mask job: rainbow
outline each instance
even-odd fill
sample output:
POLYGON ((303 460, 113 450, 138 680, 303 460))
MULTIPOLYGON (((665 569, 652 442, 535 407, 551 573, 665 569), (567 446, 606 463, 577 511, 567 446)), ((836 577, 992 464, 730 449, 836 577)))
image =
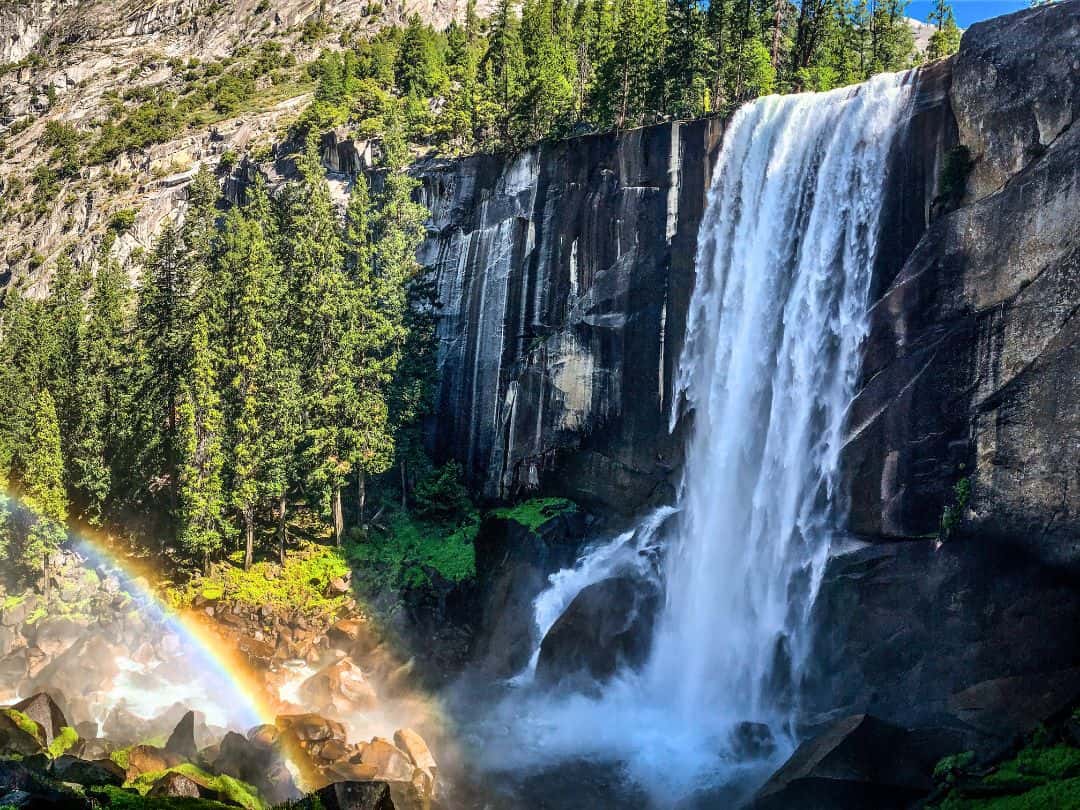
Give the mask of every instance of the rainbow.
MULTIPOLYGON (((88 527, 73 528, 69 523, 67 545, 92 567, 115 577, 121 590, 136 602, 143 614, 179 637, 190 670, 197 673, 205 694, 214 696, 214 703, 228 709, 229 725, 235 730, 245 731, 255 726, 274 723, 277 707, 267 692, 265 683, 238 651, 230 647, 193 614, 177 612, 164 602, 153 586, 157 576, 146 564, 118 550, 109 538, 88 527)), ((0 492, 18 508, 27 509, 11 489, 0 492)), ((194 705, 189 708, 199 711, 207 708, 194 705)))

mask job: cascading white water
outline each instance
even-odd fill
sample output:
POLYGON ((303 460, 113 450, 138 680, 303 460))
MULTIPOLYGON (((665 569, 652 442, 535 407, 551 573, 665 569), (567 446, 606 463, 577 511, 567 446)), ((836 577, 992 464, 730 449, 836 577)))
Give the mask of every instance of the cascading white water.
POLYGON ((676 388, 693 412, 693 433, 687 449, 677 535, 666 565, 666 606, 655 642, 649 678, 669 690, 684 721, 700 716, 704 707, 777 725, 791 707, 792 689, 806 645, 805 623, 844 504, 838 484, 845 415, 856 385, 860 346, 866 334, 869 285, 876 255, 887 159, 893 137, 906 115, 910 86, 905 75, 888 75, 855 89, 763 99, 739 109, 727 131, 699 239, 697 274, 676 388))
MULTIPOLYGON (((908 74, 878 76, 862 86, 824 93, 762 98, 739 109, 727 129, 699 235, 694 289, 676 390, 694 420, 663 574, 666 597, 648 664, 642 673, 623 673, 596 699, 568 695, 514 710, 538 749, 553 755, 602 754, 623 760, 650 785, 661 779, 668 798, 723 779, 739 766, 732 735, 740 721, 767 722, 783 749, 790 744, 799 673, 807 645, 807 621, 834 532, 844 517, 839 465, 846 412, 856 385, 891 144, 907 117, 911 92, 908 74)), ((554 621, 552 606, 565 605, 585 586, 611 574, 612 553, 630 542, 628 536, 596 548, 573 569, 556 574, 535 603, 539 630, 554 621)))

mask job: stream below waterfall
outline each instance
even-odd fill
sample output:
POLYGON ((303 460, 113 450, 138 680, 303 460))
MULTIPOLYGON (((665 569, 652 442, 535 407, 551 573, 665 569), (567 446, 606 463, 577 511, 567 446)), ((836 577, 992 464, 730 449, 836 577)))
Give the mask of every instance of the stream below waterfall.
MULTIPOLYGON (((573 567, 556 572, 534 602, 536 648, 530 662, 482 718, 464 723, 485 767, 527 783, 526 774, 552 773, 541 790, 576 773, 583 762, 601 763, 600 794, 622 783, 629 798, 644 794, 655 806, 729 806, 746 797, 796 746, 800 675, 808 650, 809 616, 826 560, 846 511, 840 465, 847 411, 857 380, 891 144, 910 112, 911 74, 895 74, 826 93, 766 97, 738 110, 725 133, 698 239, 695 284, 676 383, 677 407, 670 420, 691 416, 692 426, 676 504, 650 514, 634 530, 593 543, 573 567), (615 576, 655 585, 663 594, 646 661, 637 668, 624 666, 603 684, 584 689, 543 688, 534 681, 542 639, 582 589, 615 576)), ((532 806, 597 806, 585 779, 580 804, 552 803, 532 806)))

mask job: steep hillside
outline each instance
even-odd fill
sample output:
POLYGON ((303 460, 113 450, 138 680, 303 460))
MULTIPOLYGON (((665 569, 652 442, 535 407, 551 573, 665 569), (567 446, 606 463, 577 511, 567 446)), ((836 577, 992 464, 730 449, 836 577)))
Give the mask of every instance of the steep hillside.
MULTIPOLYGON (((183 206, 183 187, 201 164, 230 169, 231 156, 279 141, 286 128, 310 102, 314 83, 304 68, 325 49, 368 36, 388 24, 402 24, 414 13, 439 28, 465 13, 465 2, 358 3, 339 0, 291 0, 271 4, 265 0, 160 0, 156 3, 18 0, 0 7, 0 236, 0 280, 33 275, 32 293, 42 294, 48 269, 60 251, 73 247, 76 260, 88 259, 110 232, 118 237, 112 254, 125 261, 136 248, 147 248, 163 217, 183 206)), ((479 3, 478 14, 490 10, 490 3, 479 3)))

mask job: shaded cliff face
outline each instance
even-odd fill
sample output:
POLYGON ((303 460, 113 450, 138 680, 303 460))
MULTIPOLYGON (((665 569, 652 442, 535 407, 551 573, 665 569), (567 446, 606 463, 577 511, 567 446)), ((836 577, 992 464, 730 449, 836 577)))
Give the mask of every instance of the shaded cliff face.
POLYGON ((589 136, 535 148, 511 159, 487 156, 423 167, 423 199, 432 212, 431 231, 419 255, 434 276, 441 302, 438 415, 433 442, 439 456, 460 459, 470 480, 488 498, 504 498, 540 488, 618 513, 631 513, 649 502, 668 499, 681 442, 668 431, 671 379, 681 346, 686 307, 693 280, 694 250, 713 158, 721 133, 719 121, 656 126, 617 135, 589 136))
MULTIPOLYGON (((860 534, 883 537, 911 537, 935 532, 956 481, 971 476, 972 496, 962 529, 971 535, 1017 543, 1048 564, 1080 564, 1080 321, 1080 131, 1070 125, 1080 110, 1080 3, 1069 2, 980 23, 966 33, 939 107, 937 132, 915 125, 906 147, 909 163, 935 153, 940 161, 956 142, 968 149, 974 165, 966 179, 960 172, 961 204, 956 211, 934 218, 893 278, 882 277, 881 293, 872 308, 872 328, 864 363, 864 386, 854 405, 849 455, 853 495, 852 528, 860 534)), ((925 184, 905 189, 929 213, 932 207, 925 184)))
POLYGON ((1080 397, 1080 130, 1072 124, 1080 107, 1080 1, 1043 7, 974 25, 951 63, 923 71, 922 103, 895 161, 890 260, 880 266, 860 391, 853 405, 847 460, 852 495, 851 528, 876 544, 830 560, 815 608, 815 667, 808 677, 805 708, 813 720, 866 710, 901 723, 948 727, 964 736, 958 750, 1028 730, 1076 697, 1080 682, 1080 648, 1074 643, 1080 612, 1080 397), (934 542, 945 506, 957 504, 953 486, 967 478, 971 494, 952 539, 939 548, 934 542), (941 182, 947 158, 960 145, 969 149, 970 172, 953 172, 952 189, 941 182))

